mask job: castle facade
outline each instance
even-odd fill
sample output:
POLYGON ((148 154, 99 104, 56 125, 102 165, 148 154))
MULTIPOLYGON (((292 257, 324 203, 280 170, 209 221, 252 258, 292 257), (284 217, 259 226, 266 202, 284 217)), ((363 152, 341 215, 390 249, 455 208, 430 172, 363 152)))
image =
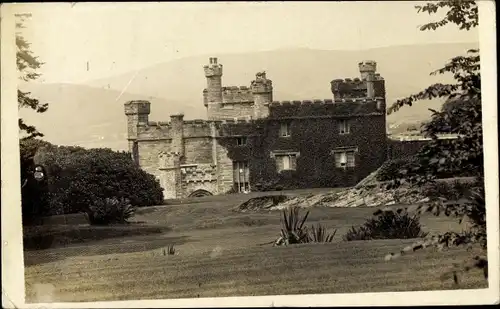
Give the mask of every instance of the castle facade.
POLYGON ((376 71, 376 64, 373 60, 359 63, 360 76, 352 79, 334 79, 330 84, 333 98, 321 100, 283 101, 273 101, 273 85, 264 72, 258 73, 249 86, 222 86, 223 66, 217 62, 217 58, 209 58, 209 64, 203 67, 208 86, 203 91, 203 101, 207 111, 207 120, 184 120, 181 114, 170 116, 170 122, 152 122, 148 120, 151 109, 149 101, 130 101, 124 104, 127 118, 129 150, 137 164, 146 171, 156 176, 164 190, 165 198, 181 198, 194 196, 224 194, 230 192, 242 192, 274 187, 279 188, 343 187, 352 186, 382 165, 387 158, 385 81, 376 71))

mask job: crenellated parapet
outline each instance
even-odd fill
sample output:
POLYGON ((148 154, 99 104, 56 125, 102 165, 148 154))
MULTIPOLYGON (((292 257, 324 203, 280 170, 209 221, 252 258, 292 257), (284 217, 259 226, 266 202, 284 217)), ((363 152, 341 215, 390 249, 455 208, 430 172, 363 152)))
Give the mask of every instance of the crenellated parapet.
POLYGON ((222 87, 222 103, 225 104, 251 103, 253 103, 254 99, 252 91, 249 87, 245 86, 232 86, 228 87, 222 87))
POLYGON ((273 89, 272 84, 272 80, 268 79, 265 72, 260 72, 256 74, 256 79, 251 82, 251 86, 252 92, 256 94, 261 93, 267 93, 272 92, 273 89))
MULTIPOLYGON (((359 78, 346 78, 344 79, 336 79, 331 82, 331 90, 333 94, 334 98, 342 99, 343 98, 363 98, 368 97, 368 85, 367 81, 359 78)), ((375 91, 374 96, 386 96, 376 84, 384 84, 384 80, 379 73, 374 73, 372 82, 374 85, 375 91)))
POLYGON ((268 104, 270 107, 283 106, 297 106, 320 105, 330 104, 347 103, 364 103, 375 102, 381 98, 369 99, 365 97, 363 98, 353 98, 331 99, 324 99, 302 100, 292 100, 274 101, 268 104))
POLYGON ((282 101, 273 101, 268 106, 270 110, 270 117, 274 119, 277 118, 292 118, 296 117, 300 118, 315 117, 341 117, 358 116, 381 115, 385 114, 384 104, 385 100, 382 98, 375 98, 371 99, 367 98, 343 98, 345 99, 304 100, 282 101))
POLYGON ((217 62, 217 58, 216 57, 213 57, 209 58, 209 63, 208 65, 204 65, 204 69, 205 75, 207 78, 216 76, 218 77, 222 76, 223 72, 223 68, 222 64, 218 64, 217 62))

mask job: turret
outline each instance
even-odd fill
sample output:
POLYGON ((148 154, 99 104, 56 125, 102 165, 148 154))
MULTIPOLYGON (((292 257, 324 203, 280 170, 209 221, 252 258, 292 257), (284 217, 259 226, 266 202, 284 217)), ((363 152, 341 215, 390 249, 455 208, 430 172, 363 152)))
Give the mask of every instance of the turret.
POLYGON ((128 138, 129 150, 132 154, 132 158, 138 163, 137 136, 137 127, 140 125, 147 125, 150 112, 150 102, 141 100, 135 100, 133 101, 129 101, 124 104, 124 108, 127 119, 128 138))
POLYGON ((176 114, 170 116, 171 120, 171 130, 170 132, 172 140, 171 149, 172 152, 179 154, 180 160, 183 160, 184 154, 184 125, 183 114, 176 114))
POLYGON ((205 76, 207 80, 207 87, 204 91, 204 102, 206 106, 212 103, 218 103, 222 102, 222 82, 223 66, 217 63, 217 58, 211 57, 209 60, 209 65, 205 65, 204 68, 205 76))
POLYGON ((253 117, 256 119, 268 117, 269 113, 269 109, 267 104, 273 102, 273 92, 272 81, 266 77, 266 72, 260 72, 256 74, 256 78, 251 84, 251 90, 253 94, 254 102, 254 113, 253 117))
POLYGON ((364 61, 363 61, 358 64, 361 77, 362 81, 366 81, 367 97, 368 98, 374 98, 375 94, 374 86, 375 76, 376 69, 377 65, 375 61, 368 60, 364 61))

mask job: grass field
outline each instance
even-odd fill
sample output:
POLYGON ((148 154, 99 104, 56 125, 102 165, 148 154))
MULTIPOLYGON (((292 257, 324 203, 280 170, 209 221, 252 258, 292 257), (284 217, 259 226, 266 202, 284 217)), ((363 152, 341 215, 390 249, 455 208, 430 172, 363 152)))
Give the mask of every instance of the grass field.
MULTIPOLYGON (((343 242, 341 236, 353 225, 361 224, 373 214, 374 208, 312 208, 308 224, 319 222, 338 231, 333 243, 274 247, 262 244, 276 239, 280 230, 279 211, 237 213, 233 208, 255 194, 250 194, 179 201, 168 201, 170 205, 140 209, 129 228, 133 229, 142 226, 165 228, 163 233, 118 236, 76 244, 69 244, 45 250, 25 251, 25 273, 27 302, 120 300, 143 299, 321 293, 334 293, 456 289, 451 280, 441 281, 440 277, 454 261, 459 261, 474 254, 461 249, 439 252, 432 250, 412 254, 390 262, 383 260, 387 253, 398 251, 412 240, 392 240, 343 242), (162 250, 170 245, 175 245, 176 255, 164 255, 162 250)), ((434 232, 461 228, 456 222, 424 215, 422 222, 426 231, 434 232)), ((472 272, 462 279, 460 288, 482 288, 488 286, 479 272, 472 272)), ((309 190, 292 192, 294 194, 309 194, 309 190)))

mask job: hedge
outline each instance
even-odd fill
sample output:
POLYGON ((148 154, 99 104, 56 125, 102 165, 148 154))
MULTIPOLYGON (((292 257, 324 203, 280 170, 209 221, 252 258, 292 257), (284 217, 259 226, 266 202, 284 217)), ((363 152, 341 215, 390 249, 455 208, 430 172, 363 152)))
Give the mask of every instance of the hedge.
MULTIPOLYGON (((146 206, 163 204, 163 190, 154 176, 145 172, 136 165, 128 152, 120 152, 104 148, 86 149, 81 147, 65 146, 57 146, 38 140, 21 141, 21 156, 25 158, 23 169, 34 163, 41 165, 46 169, 47 177, 47 202, 38 213, 43 215, 64 214, 83 212, 89 212, 92 205, 99 201, 107 198, 128 199, 133 206, 146 206), (33 154, 33 149, 36 149, 36 154, 33 154), (32 156, 31 163, 28 157, 32 156)), ((23 196, 23 201, 38 198, 29 195, 27 191, 23 196)))

